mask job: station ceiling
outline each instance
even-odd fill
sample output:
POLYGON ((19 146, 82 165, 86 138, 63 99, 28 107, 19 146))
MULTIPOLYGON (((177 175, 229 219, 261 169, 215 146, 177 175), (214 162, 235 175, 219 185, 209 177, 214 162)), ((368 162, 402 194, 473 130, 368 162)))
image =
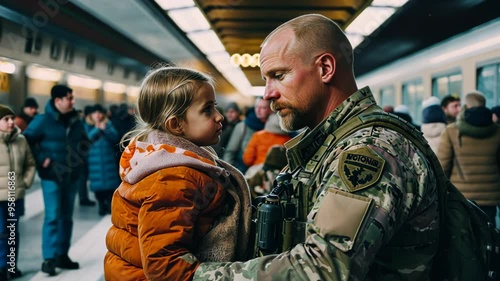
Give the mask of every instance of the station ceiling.
MULTIPOLYGON (((22 23, 31 18, 38 12, 43 11, 42 3, 61 3, 43 30, 71 39, 87 47, 91 50, 134 67, 148 67, 159 61, 174 62, 186 62, 199 65, 212 73, 219 73, 216 69, 173 22, 162 8, 152 0, 113 0, 31 1, 1 0, 0 5, 0 16, 22 23)), ((494 19, 500 17, 500 2, 496 0, 410 0, 387 21, 355 48, 355 62, 354 69, 357 76, 362 75, 398 59, 416 52, 494 19)), ((196 4, 201 8, 229 53, 259 53, 260 43, 269 32, 282 23, 296 16, 307 13, 319 13, 331 18, 344 28, 373 1, 371 0, 195 0, 196 4)), ((259 68, 245 68, 243 71, 253 86, 263 86, 259 68)), ((216 76, 221 92, 235 92, 233 88, 220 73, 216 76)))

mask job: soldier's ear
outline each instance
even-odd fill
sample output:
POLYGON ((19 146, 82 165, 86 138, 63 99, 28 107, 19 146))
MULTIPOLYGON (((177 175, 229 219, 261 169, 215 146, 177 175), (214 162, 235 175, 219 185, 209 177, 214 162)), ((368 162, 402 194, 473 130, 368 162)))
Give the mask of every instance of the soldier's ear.
POLYGON ((165 123, 165 127, 167 131, 177 136, 180 135, 182 135, 183 132, 182 121, 179 117, 170 117, 165 123))
POLYGON ((323 53, 317 60, 320 71, 321 78, 324 83, 328 83, 332 80, 336 70, 336 61, 333 55, 329 53, 323 53))

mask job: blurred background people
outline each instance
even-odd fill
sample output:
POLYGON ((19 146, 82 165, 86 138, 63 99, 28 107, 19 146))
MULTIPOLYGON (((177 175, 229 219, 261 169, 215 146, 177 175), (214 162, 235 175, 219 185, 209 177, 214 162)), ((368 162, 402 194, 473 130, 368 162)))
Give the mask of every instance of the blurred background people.
MULTIPOLYGON (((134 114, 130 113, 132 111, 126 103, 122 103, 115 107, 109 119, 113 125, 116 130, 118 134, 119 139, 122 139, 123 136, 134 128, 136 124, 134 114)), ((118 142, 115 149, 115 153, 116 161, 119 163, 121 155, 123 149, 118 142)), ((128 141, 123 144, 124 146, 128 145, 128 141)))
POLYGON ((465 95, 465 104, 459 114, 456 122, 447 126, 441 137, 437 155, 445 173, 456 187, 463 193, 465 197, 477 203, 490 218, 494 224, 497 207, 500 203, 500 126, 492 122, 492 111, 485 106, 486 101, 484 96, 478 92, 473 92, 465 95))
MULTIPOLYGON (((79 177, 75 182, 78 186, 78 194, 79 202, 80 206, 85 207, 91 207, 97 205, 94 201, 89 198, 88 181, 88 165, 84 165, 80 174, 79 173, 79 177)), ((86 118, 90 114, 94 106, 88 105, 84 107, 84 108, 81 112, 81 117, 83 121, 84 123, 86 118)))
POLYGON ((492 121, 495 123, 500 124, 500 106, 495 106, 491 108, 492 114, 492 121))
POLYGON ((441 106, 444 112, 445 112, 447 123, 448 124, 455 122, 461 108, 461 100, 459 95, 455 94, 451 94, 444 97, 441 101, 441 106))
POLYGON ((402 104, 395 107, 393 113, 391 113, 403 119, 414 126, 415 127, 420 130, 420 126, 419 126, 413 122, 413 119, 410 114, 408 106, 402 104))
POLYGON ((35 161, 33 157, 29 146, 24 136, 20 134, 20 129, 15 126, 14 121, 14 112, 10 107, 0 104, 0 281, 18 277, 22 275, 21 271, 16 266, 12 268, 9 264, 10 260, 9 256, 14 255, 17 260, 19 259, 19 245, 20 241, 19 226, 16 221, 24 214, 24 202, 25 190, 29 188, 33 182, 35 174, 35 161), (14 228, 6 227, 14 223, 14 228))
POLYGON ((394 113, 394 107, 390 105, 385 105, 387 106, 383 106, 383 111, 389 113, 394 113))
POLYGON ((235 126, 241 121, 240 117, 242 112, 237 104, 232 102, 226 106, 225 110, 221 110, 218 112, 224 112, 224 121, 222 122, 223 126, 222 133, 220 137, 220 141, 215 145, 212 146, 216 152, 220 159, 223 157, 225 148, 233 131, 235 126))
POLYGON ((422 119, 421 130, 425 139, 427 140, 434 153, 437 153, 442 132, 445 130, 447 124, 445 115, 440 104, 440 99, 434 96, 431 96, 423 101, 422 106, 422 119))
POLYGON ((79 263, 71 260, 68 255, 72 237, 74 202, 79 187, 78 182, 86 164, 87 156, 81 146, 88 142, 83 125, 83 121, 74 108, 73 90, 65 85, 54 85, 51 90, 51 99, 47 102, 44 113, 36 116, 23 133, 29 143, 37 164, 37 171, 41 181, 45 212, 42 235, 42 255, 44 260, 42 264, 41 271, 51 276, 56 275, 56 267, 64 269, 79 269, 79 263))
POLYGON ((114 192, 121 182, 119 175, 118 163, 115 155, 117 146, 120 140, 119 134, 107 117, 105 108, 101 104, 96 104, 91 108, 90 113, 86 118, 85 130, 91 143, 88 159, 88 167, 90 184, 90 188, 95 194, 98 204, 98 211, 99 215, 111 214, 111 200, 114 192))
POLYGON ((269 101, 262 99, 262 97, 258 97, 255 102, 254 108, 247 111, 244 121, 237 124, 234 128, 224 152, 223 159, 227 162, 234 166, 243 173, 245 173, 248 167, 243 162, 242 155, 251 137, 254 133, 263 129, 268 118, 268 117, 272 112, 269 101))
POLYGON ((249 167, 245 175, 247 178, 251 178, 257 171, 261 170, 269 150, 274 145, 284 145, 284 143, 291 139, 291 136, 286 132, 281 129, 278 117, 276 113, 271 113, 268 117, 263 130, 254 133, 251 137, 243 153, 243 161, 246 166, 249 167))
POLYGON ((15 125, 22 131, 23 131, 27 128, 28 124, 32 121, 34 117, 38 112, 38 108, 39 106, 36 100, 32 97, 29 97, 25 99, 23 106, 20 111, 16 116, 14 120, 15 125))

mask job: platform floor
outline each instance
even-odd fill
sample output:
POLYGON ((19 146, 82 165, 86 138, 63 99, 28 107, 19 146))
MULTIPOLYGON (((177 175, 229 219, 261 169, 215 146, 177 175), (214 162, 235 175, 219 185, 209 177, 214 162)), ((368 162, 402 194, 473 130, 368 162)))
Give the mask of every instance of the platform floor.
MULTIPOLYGON (((77 196, 74 214, 74 224, 72 240, 72 244, 69 254, 70 258, 80 263, 80 269, 76 270, 66 270, 56 269, 59 274, 51 277, 40 271, 41 265, 43 261, 41 247, 41 237, 44 214, 44 206, 40 183, 37 177, 33 185, 29 190, 25 198, 25 203, 26 209, 25 216, 21 217, 19 222, 20 228, 20 248, 17 263, 18 268, 22 271, 23 277, 12 280, 26 281, 30 280, 35 281, 43 280, 58 281, 68 280, 75 281, 83 280, 88 281, 99 281, 103 280, 103 258, 106 251, 104 239, 107 232, 111 224, 109 215, 105 216, 99 216, 97 212, 97 206, 89 207, 80 207, 78 203, 79 201, 77 196)), ((89 191, 89 197, 94 200, 93 193, 89 191)))

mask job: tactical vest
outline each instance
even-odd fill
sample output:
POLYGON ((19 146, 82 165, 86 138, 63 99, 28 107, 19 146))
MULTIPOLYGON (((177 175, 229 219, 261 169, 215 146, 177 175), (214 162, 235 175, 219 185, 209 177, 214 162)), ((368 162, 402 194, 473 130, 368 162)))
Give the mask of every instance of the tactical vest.
MULTIPOLYGON (((307 220, 307 216, 311 210, 320 188, 330 177, 331 170, 324 171, 320 168, 327 167, 336 159, 331 158, 326 158, 340 141, 344 139, 348 136, 364 128, 375 126, 387 128, 402 134, 421 151, 426 155, 433 153, 427 142, 423 137, 421 132, 417 130, 410 124, 404 120, 381 111, 377 106, 371 106, 361 114, 352 118, 328 135, 326 137, 323 143, 303 168, 299 166, 295 170, 290 171, 288 165, 283 172, 291 174, 291 184, 293 185, 294 191, 291 201, 295 203, 297 207, 297 211, 293 225, 292 231, 286 231, 286 221, 284 221, 283 233, 284 237, 291 234, 292 238, 283 238, 283 250, 289 249, 295 245, 305 241, 307 220), (292 241, 292 243, 285 243, 288 241, 292 241)), ((421 243, 436 239, 438 235, 437 231, 415 237, 410 241, 421 243)), ((403 243, 403 241, 391 241, 397 244, 403 243)), ((299 157, 296 155, 288 155, 288 157, 299 157)))
POLYGON ((395 235, 389 244, 404 245, 405 241, 419 244, 434 241, 439 238, 439 249, 435 256, 432 276, 432 280, 497 280, 500 273, 500 232, 476 204, 466 199, 446 177, 436 156, 421 133, 406 121, 383 112, 373 106, 362 114, 351 119, 327 136, 323 144, 303 168, 299 167, 294 171, 285 170, 291 175, 290 182, 294 189, 293 199, 298 207, 293 227, 289 224, 287 228, 286 219, 283 224, 283 250, 287 250, 297 244, 305 241, 307 217, 312 208, 313 200, 317 195, 318 188, 328 180, 330 175, 318 175, 321 165, 329 165, 333 159, 324 159, 325 155, 330 155, 331 151, 339 141, 361 129, 374 126, 387 128, 401 134, 421 151, 429 162, 436 178, 439 207, 439 229, 433 232, 417 233, 395 235))

